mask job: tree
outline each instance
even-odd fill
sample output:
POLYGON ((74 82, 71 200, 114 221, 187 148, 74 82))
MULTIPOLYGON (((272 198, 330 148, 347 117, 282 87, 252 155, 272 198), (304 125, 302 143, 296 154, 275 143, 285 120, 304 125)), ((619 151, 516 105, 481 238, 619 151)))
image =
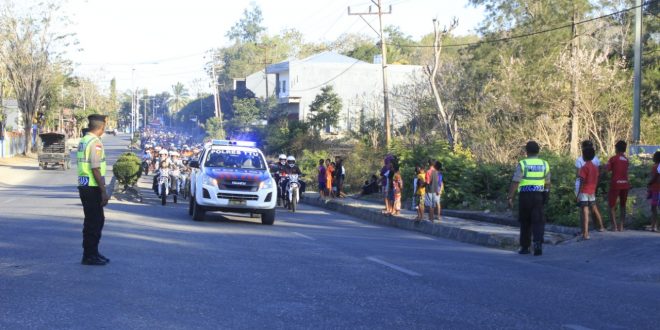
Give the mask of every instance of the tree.
POLYGON ((257 106, 256 99, 252 98, 241 99, 234 96, 233 105, 233 117, 227 121, 226 129, 230 135, 236 135, 236 134, 249 131, 259 120, 264 118, 263 114, 260 108, 257 106))
POLYGON ((312 116, 309 120, 309 125, 316 130, 317 133, 324 129, 329 130, 331 127, 336 126, 339 120, 339 114, 342 108, 342 102, 338 95, 334 91, 333 87, 331 85, 327 85, 321 88, 321 94, 317 95, 314 100, 310 105, 310 111, 312 116))
POLYGON ((17 98, 22 113, 25 131, 26 154, 31 153, 32 145, 32 124, 38 120, 37 115, 45 101, 46 91, 53 75, 52 62, 61 60, 56 50, 71 34, 60 34, 53 32, 56 14, 60 8, 54 3, 41 3, 36 7, 20 15, 9 5, 3 8, 0 14, 0 57, 17 98))
POLYGON ((250 9, 246 8, 243 12, 243 17, 230 28, 226 35, 229 39, 235 41, 235 43, 257 42, 260 34, 267 29, 263 26, 263 19, 262 12, 259 6, 253 3, 250 9))
POLYGON ((435 100, 438 112, 438 119, 443 123, 449 145, 453 148, 455 143, 455 136, 457 129, 453 112, 448 111, 443 105, 438 84, 438 71, 441 66, 440 58, 442 49, 442 42, 444 37, 457 27, 458 21, 455 17, 448 28, 440 29, 438 20, 433 20, 434 30, 434 41, 433 45, 434 55, 432 63, 426 67, 426 72, 435 100))
POLYGON ((206 132, 206 136, 210 138, 217 139, 224 139, 226 135, 222 125, 221 119, 218 117, 213 117, 208 119, 207 119, 204 125, 204 128, 206 132))
POLYGON ((172 86, 172 95, 169 101, 169 105, 172 112, 174 114, 183 108, 188 102, 189 95, 188 91, 185 87, 181 82, 177 82, 176 84, 172 86))

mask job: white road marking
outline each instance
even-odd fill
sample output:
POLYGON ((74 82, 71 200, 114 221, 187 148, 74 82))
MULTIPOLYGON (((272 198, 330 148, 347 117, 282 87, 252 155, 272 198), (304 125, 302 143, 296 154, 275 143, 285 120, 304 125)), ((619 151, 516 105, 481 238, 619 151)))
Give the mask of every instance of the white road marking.
POLYGON ((412 276, 422 276, 422 275, 416 272, 398 266, 379 259, 374 257, 368 257, 365 259, 372 261, 390 268, 406 274, 412 276))
POLYGON ((293 234, 306 239, 313 241, 317 240, 316 239, 312 237, 306 235, 298 232, 292 232, 293 234))
POLYGON ((8 199, 3 201, 3 203, 10 203, 16 200, 16 198, 10 198, 8 199))

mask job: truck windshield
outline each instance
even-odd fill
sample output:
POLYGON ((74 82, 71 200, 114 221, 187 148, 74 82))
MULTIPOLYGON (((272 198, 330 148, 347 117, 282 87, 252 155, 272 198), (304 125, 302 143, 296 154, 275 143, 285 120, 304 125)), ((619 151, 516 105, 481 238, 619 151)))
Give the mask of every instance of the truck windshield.
POLYGON ((223 149, 211 149, 207 154, 204 166, 209 167, 232 168, 237 169, 266 170, 265 162, 259 152, 254 151, 223 149))

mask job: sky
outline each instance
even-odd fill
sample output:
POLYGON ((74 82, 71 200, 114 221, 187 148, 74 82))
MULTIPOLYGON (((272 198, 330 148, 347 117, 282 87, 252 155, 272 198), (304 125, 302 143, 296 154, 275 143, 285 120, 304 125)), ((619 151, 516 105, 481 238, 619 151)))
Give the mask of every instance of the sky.
MULTIPOLYGON (((225 36, 226 31, 242 17, 243 10, 254 3, 261 7, 267 32, 273 34, 287 28, 294 28, 302 31, 308 41, 332 41, 342 34, 354 32, 376 35, 358 16, 348 16, 347 11, 349 5, 353 11, 367 11, 371 2, 367 0, 235 0, 231 1, 205 0, 69 0, 64 6, 62 14, 68 15, 73 23, 67 29, 76 33, 81 50, 69 50, 68 55, 76 64, 75 74, 92 78, 102 89, 107 89, 112 78, 116 78, 118 89, 122 91, 134 88, 147 89, 150 94, 171 90, 171 86, 178 82, 184 83, 193 94, 198 89, 209 90, 210 80, 203 70, 206 53, 209 49, 230 45, 229 40, 225 36)), ((467 0, 384 0, 385 7, 392 5, 392 14, 383 16, 384 25, 397 25, 405 33, 417 39, 432 31, 432 18, 449 23, 454 16, 460 19, 456 34, 463 35, 474 31, 483 17, 482 9, 469 6, 467 0)), ((377 28, 377 15, 367 17, 377 28)))

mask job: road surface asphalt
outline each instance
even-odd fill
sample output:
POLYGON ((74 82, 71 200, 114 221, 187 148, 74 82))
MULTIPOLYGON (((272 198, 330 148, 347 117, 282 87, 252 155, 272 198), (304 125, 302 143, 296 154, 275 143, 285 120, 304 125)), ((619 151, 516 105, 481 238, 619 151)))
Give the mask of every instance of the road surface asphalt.
MULTIPOLYGON (((278 208, 275 226, 262 226, 258 218, 212 214, 202 223, 190 220, 185 203, 160 206, 146 189, 144 204, 112 201, 106 209, 106 225, 100 251, 113 260, 106 267, 80 266, 82 210, 77 194, 75 169, 38 171, 36 165, 10 169, 0 167, 0 329, 40 328, 177 329, 261 328, 468 329, 506 328, 511 329, 657 329, 660 325, 660 235, 631 239, 626 233, 601 235, 588 242, 570 243, 546 249, 543 257, 521 256, 511 252, 477 246, 366 223, 354 218, 304 205, 294 214, 278 208), (13 184, 3 184, 2 176, 12 172, 13 184)), ((128 137, 104 137, 111 164, 125 149, 128 137)))

